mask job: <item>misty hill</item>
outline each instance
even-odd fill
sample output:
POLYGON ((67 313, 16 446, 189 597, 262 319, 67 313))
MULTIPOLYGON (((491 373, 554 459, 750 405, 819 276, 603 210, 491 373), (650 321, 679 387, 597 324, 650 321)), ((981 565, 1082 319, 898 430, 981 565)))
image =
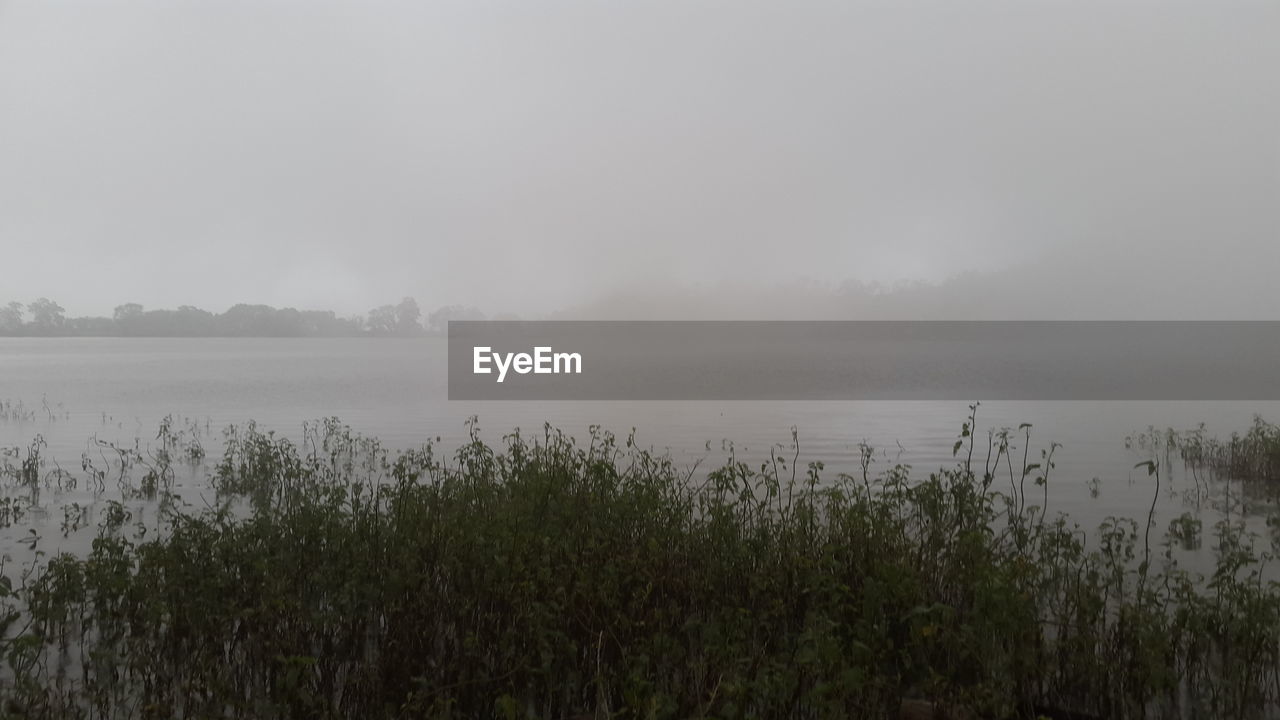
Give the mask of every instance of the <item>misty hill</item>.
POLYGON ((1272 278, 1277 257, 1275 250, 1238 253, 1253 262, 1247 269, 1241 260, 1225 272, 1218 247, 1193 272, 1187 260, 1177 267, 1117 251, 1107 263, 1061 253, 1041 260, 985 271, 966 271, 939 282, 903 282, 883 286, 850 280, 840 283, 784 278, 778 280, 747 278, 687 284, 651 280, 619 288, 553 314, 554 319, 625 320, 1276 320, 1280 291, 1272 278))

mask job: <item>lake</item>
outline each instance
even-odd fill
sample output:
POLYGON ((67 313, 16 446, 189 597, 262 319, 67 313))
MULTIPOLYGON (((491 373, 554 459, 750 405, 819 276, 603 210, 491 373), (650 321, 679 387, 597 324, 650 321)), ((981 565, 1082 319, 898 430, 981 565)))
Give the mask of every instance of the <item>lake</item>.
MULTIPOLYGON (((192 419, 211 429, 210 456, 216 456, 221 427, 249 420, 298 438, 303 421, 336 415, 359 432, 380 437, 391 448, 408 448, 437 438, 446 451, 466 440, 466 418, 478 416, 482 437, 497 443, 512 428, 540 432, 544 421, 581 438, 594 423, 624 436, 634 427, 638 444, 671 454, 678 464, 709 470, 725 459, 731 441, 739 458, 756 466, 769 459, 771 448, 792 457, 791 427, 799 432, 801 464, 822 460, 826 476, 858 470, 860 442, 878 448, 873 472, 904 461, 919 475, 953 463, 951 449, 969 412, 964 402, 452 402, 447 399, 445 339, 49 338, 0 338, 0 401, 22 404, 34 417, 0 421, 0 447, 26 447, 38 433, 48 442, 47 456, 75 477, 90 438, 145 448, 166 415, 192 419)), ((1145 519, 1154 489, 1145 471, 1132 468, 1148 456, 1126 447, 1126 437, 1155 428, 1190 429, 1204 421, 1211 434, 1223 437, 1248 427, 1255 413, 1272 420, 1280 416, 1280 402, 1092 402, 983 402, 976 422, 980 442, 988 429, 1032 423, 1031 461, 1052 441, 1061 443, 1049 487, 1049 513, 1066 512, 1088 530, 1111 514, 1145 519), (1098 479, 1096 498, 1088 489, 1098 479)), ((94 521, 62 537, 63 508, 75 503, 95 510, 112 495, 90 493, 81 482, 76 489, 29 498, 19 487, 5 491, 34 505, 24 522, 0 531, 0 551, 18 559, 31 551, 29 536, 34 528, 42 551, 86 549, 96 530, 94 521)), ((179 477, 179 493, 194 506, 209 497, 202 469, 179 477)), ((1182 498, 1168 492, 1158 501, 1157 528, 1187 509, 1182 498)), ((1177 461, 1164 478, 1175 493, 1191 486, 1177 461)), ((144 519, 153 509, 143 501, 130 501, 131 510, 144 519)), ((1205 528, 1215 519, 1206 509, 1205 528)))

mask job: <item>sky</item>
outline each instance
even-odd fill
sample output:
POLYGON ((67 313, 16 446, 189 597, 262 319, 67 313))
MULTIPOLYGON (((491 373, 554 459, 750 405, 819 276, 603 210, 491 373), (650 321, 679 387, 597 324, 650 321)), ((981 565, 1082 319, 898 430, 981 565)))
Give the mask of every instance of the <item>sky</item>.
POLYGON ((357 313, 411 295, 426 309, 454 303, 525 316, 782 317, 1265 317, 1280 320, 1280 3, 1019 0, 853 2, 462 0, 396 2, 385 0, 0 0, 0 301, 54 297, 72 314, 105 314, 126 301, 152 308, 191 304, 219 311, 239 301, 357 313))

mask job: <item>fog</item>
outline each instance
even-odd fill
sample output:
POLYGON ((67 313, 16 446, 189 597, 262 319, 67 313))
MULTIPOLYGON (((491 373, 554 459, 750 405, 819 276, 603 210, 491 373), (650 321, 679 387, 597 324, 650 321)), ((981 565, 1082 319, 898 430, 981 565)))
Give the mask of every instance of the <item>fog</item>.
POLYGON ((218 311, 240 301, 358 313, 412 295, 426 308, 455 303, 530 317, 918 317, 1277 318, 1280 287, 1280 5, 1268 2, 879 2, 377 2, 0 0, 0 301, 54 297, 72 314, 106 314, 125 301, 158 308, 189 304, 218 311))

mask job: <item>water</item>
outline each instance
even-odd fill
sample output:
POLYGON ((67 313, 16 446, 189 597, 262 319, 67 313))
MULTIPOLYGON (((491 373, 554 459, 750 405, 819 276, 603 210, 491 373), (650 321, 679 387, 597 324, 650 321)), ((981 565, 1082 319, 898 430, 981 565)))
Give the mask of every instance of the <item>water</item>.
MULTIPOLYGON (((337 415, 359 432, 380 437, 391 448, 407 448, 439 437, 442 448, 451 449, 466 439, 465 419, 478 415, 482 437, 496 442, 509 430, 539 431, 545 421, 582 438, 594 423, 624 436, 634 427, 639 444, 668 452, 680 465, 710 468, 724 460, 731 440, 739 458, 759 465, 774 449, 791 458, 791 427, 799 430, 801 474, 807 461, 824 461, 826 475, 857 471, 861 441, 878 448, 874 471, 904 461, 919 475, 954 463, 952 446, 969 411, 965 402, 453 402, 447 400, 444 339, 286 339, 0 338, 0 400, 20 401, 35 412, 35 420, 0 422, 0 447, 25 447, 38 432, 48 441, 47 456, 73 475, 82 475, 80 458, 90 438, 145 448, 166 415, 192 419, 212 429, 211 456, 222 427, 251 420, 296 438, 305 420, 337 415)), ((1048 492, 1049 513, 1064 512, 1088 530, 1112 514, 1146 520, 1154 487, 1144 471, 1132 467, 1149 456, 1125 447, 1125 439, 1150 427, 1188 429, 1203 421, 1219 437, 1247 428, 1255 414, 1280 419, 1280 402, 1000 402, 981 405, 977 426, 982 443, 988 429, 1032 423, 1031 461, 1052 441, 1060 443, 1048 492), (1098 497, 1088 490, 1097 477, 1098 497)), ((24 522, 0 530, 0 551, 17 561, 36 551, 86 551, 96 530, 96 520, 63 536, 64 509, 78 503, 95 517, 112 494, 94 495, 80 482, 75 489, 31 497, 11 487, 8 495, 33 505, 24 522), (30 548, 32 529, 41 539, 30 548)), ((1157 501, 1157 529, 1188 509, 1179 492, 1192 487, 1178 463, 1164 470, 1167 492, 1157 501)), ((178 475, 178 493, 193 505, 208 497, 205 469, 178 475)), ((133 500, 128 509, 145 522, 155 523, 153 506, 133 500)), ((1029 502, 1041 503, 1040 488, 1028 489, 1029 502)), ((1207 509, 1202 517, 1207 529, 1217 517, 1207 509)))

